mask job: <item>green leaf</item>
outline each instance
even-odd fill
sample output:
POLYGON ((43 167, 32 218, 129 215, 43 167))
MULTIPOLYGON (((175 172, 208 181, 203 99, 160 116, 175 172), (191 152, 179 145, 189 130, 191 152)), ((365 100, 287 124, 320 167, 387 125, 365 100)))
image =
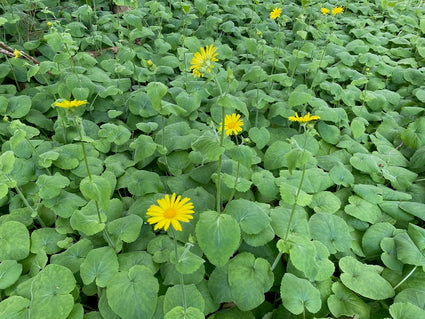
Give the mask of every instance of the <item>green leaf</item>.
POLYGON ((424 203, 412 202, 400 202, 398 206, 405 212, 406 212, 419 218, 423 220, 425 220, 425 205, 424 203))
POLYGON ((19 261, 27 257, 29 253, 30 248, 30 244, 29 233, 26 227, 22 223, 14 221, 9 221, 0 225, 0 261, 9 260, 15 260, 19 261))
POLYGON ((350 125, 352 132, 353 138, 356 139, 363 135, 363 134, 365 131, 365 124, 367 124, 367 121, 363 118, 356 117, 351 121, 350 125))
POLYGON ((151 318, 155 312, 157 301, 157 296, 159 289, 158 281, 150 270, 146 267, 142 265, 135 265, 127 271, 114 274, 107 283, 106 290, 108 303, 112 310, 122 318, 131 318, 138 319, 151 318))
POLYGON ((130 243, 136 241, 140 234, 140 232, 143 222, 142 218, 136 215, 129 215, 124 217, 114 220, 109 223, 107 227, 108 231, 111 235, 116 236, 120 240, 125 241, 123 242, 130 243))
POLYGON ((331 192, 326 191, 322 191, 313 195, 312 202, 308 205, 317 213, 327 213, 332 214, 336 212, 340 209, 341 205, 341 202, 339 198, 331 192))
POLYGON ((266 146, 270 139, 270 134, 267 128, 263 127, 259 128, 255 127, 252 127, 249 131, 249 136, 251 140, 255 143, 259 150, 266 146))
POLYGON ((53 164, 58 167, 65 170, 69 169, 73 169, 77 167, 83 158, 83 154, 82 152, 81 145, 73 144, 67 144, 56 148, 53 150, 59 153, 59 157, 53 161, 53 164))
POLYGON ((44 251, 46 253, 50 255, 56 253, 61 250, 59 246, 58 248, 57 242, 65 239, 66 236, 57 232, 54 228, 43 228, 35 230, 31 233, 31 253, 37 254, 44 251))
POLYGON ((346 205, 344 211, 348 214, 362 221, 368 222, 372 224, 381 221, 382 215, 380 208, 375 204, 373 204, 355 195, 353 195, 348 198, 350 205, 346 205))
POLYGON ((379 204, 383 202, 382 190, 376 186, 363 184, 358 184, 354 185, 353 190, 356 194, 364 199, 369 202, 375 204, 379 204))
POLYGON ((422 309, 417 306, 410 303, 407 303, 397 302, 390 305, 389 310, 390 313, 393 319, 403 319, 420 318, 425 317, 425 310, 422 309))
POLYGON ((215 301, 219 303, 230 302, 232 301, 232 297, 229 283, 228 278, 228 264, 224 265, 226 266, 220 267, 216 267, 212 272, 208 280, 208 287, 215 301))
POLYGON ((142 196, 147 194, 151 194, 158 193, 162 191, 163 187, 160 177, 157 173, 143 170, 138 170, 133 167, 129 167, 123 176, 119 178, 118 183, 118 188, 128 188, 130 193, 136 196, 142 196))
POLYGON ((59 195, 61 191, 61 189, 67 187, 70 183, 69 179, 57 172, 52 176, 44 175, 40 175, 37 180, 36 184, 40 187, 39 193, 40 197, 46 200, 51 199, 59 195))
POLYGON ((302 313, 307 309, 310 313, 315 313, 319 311, 321 307, 321 301, 320 294, 319 290, 312 285, 308 280, 299 278, 290 273, 285 273, 282 279, 281 284, 280 292, 282 300, 283 306, 287 309, 292 313, 298 315, 302 313))
POLYGON ((285 154, 285 156, 289 173, 292 174, 292 170, 295 168, 302 167, 303 165, 308 163, 312 157, 312 153, 306 150, 294 149, 285 154))
POLYGON ((403 232, 404 233, 398 233, 394 238, 397 255, 397 258, 405 264, 408 264, 420 266, 425 266, 425 256, 421 252, 407 233, 403 232))
POLYGON ((194 151, 199 151, 202 155, 205 160, 210 161, 217 161, 220 155, 224 153, 225 149, 222 145, 221 147, 216 135, 209 131, 207 131, 192 143, 192 147, 194 151))
POLYGON ((289 94, 288 105, 291 107, 302 105, 307 103, 311 100, 312 96, 308 90, 306 85, 299 85, 296 89, 289 94))
POLYGON ((134 161, 138 162, 149 157, 154 154, 155 150, 157 149, 157 145, 153 140, 151 136, 144 135, 140 135, 139 137, 130 144, 130 148, 134 149, 134 161))
POLYGON ((119 125, 119 126, 111 123, 108 123, 101 125, 101 128, 98 133, 99 137, 101 137, 105 138, 108 142, 112 143, 112 142, 116 144, 117 145, 121 145, 125 143, 129 140, 131 136, 131 132, 125 127, 123 125, 119 125))
POLYGON ((161 102, 162 98, 166 95, 168 90, 167 86, 160 82, 152 82, 147 85, 147 93, 152 103, 153 108, 159 113, 162 114, 161 111, 162 111, 161 102))
POLYGON ((109 281, 119 275, 118 270, 119 266, 117 256, 115 253, 113 248, 109 247, 102 247, 91 250, 88 254, 86 258, 83 262, 80 267, 80 272, 81 278, 85 285, 89 285, 96 279, 96 285, 100 287, 106 287, 109 281))
POLYGON ((29 308, 32 317, 36 318, 57 319, 66 319, 72 310, 74 305, 74 297, 70 294, 76 286, 76 281, 71 271, 67 267, 51 264, 45 267, 33 280, 31 286, 31 290, 35 292, 32 297, 29 308))
POLYGON ((264 258, 256 258, 252 253, 242 252, 229 261, 228 270, 228 279, 231 291, 232 298, 239 309, 245 311, 253 309, 260 305, 265 299, 264 293, 266 293, 272 286, 274 278, 273 274, 270 269, 270 264, 264 258))
POLYGON ((346 256, 339 260, 339 266, 342 272, 340 277, 342 282, 346 287, 362 296, 375 300, 382 300, 393 297, 395 293, 390 283, 380 276, 375 267, 361 263, 361 262, 350 256, 346 256))
POLYGON ((385 162, 378 157, 370 154, 356 153, 350 158, 350 162, 354 168, 355 168, 362 172, 369 174, 380 174, 381 170, 381 167, 383 167, 387 166, 385 162))
POLYGON ((330 295, 327 301, 327 304, 332 314, 336 317, 346 316, 359 318, 360 319, 370 319, 370 306, 366 303, 354 293, 345 287, 339 282, 335 282, 332 286, 332 290, 334 294, 330 295))
POLYGON ((232 216, 235 220, 239 222, 241 228, 245 233, 252 234, 257 234, 263 230, 270 222, 270 217, 269 217, 265 207, 263 205, 243 199, 237 199, 239 200, 234 200, 228 203, 226 207, 226 213, 232 216))
POLYGON ((103 210, 107 210, 109 206, 111 190, 111 186, 107 179, 101 176, 91 175, 83 179, 80 184, 80 189, 82 193, 86 199, 93 200, 97 202, 103 210))
POLYGON ((211 263, 218 267, 225 265, 230 258, 239 246, 240 239, 241 235, 239 226, 236 220, 232 216, 225 214, 219 214, 213 211, 207 211, 200 214, 200 218, 196 225, 196 235, 199 245, 211 263))
POLYGON ((11 151, 6 151, 0 155, 0 174, 9 174, 13 169, 13 168, 15 161, 14 153, 11 151))
POLYGON ((164 319, 204 319, 205 317, 202 311, 201 312, 198 308, 190 307, 185 310, 182 306, 177 306, 165 314, 164 319))
POLYGON ((52 199, 43 201, 44 205, 49 208, 58 216, 65 218, 71 217, 74 211, 88 202, 83 198, 73 193, 65 192, 67 191, 62 190, 59 196, 52 199))
MULTIPOLYGON (((0 289, 5 289, 9 287, 15 283, 19 278, 22 272, 22 265, 18 263, 14 260, 3 260, 0 264, 0 289)), ((1 309, 0 311, 0 316, 1 314, 1 309)))
POLYGON ((179 247, 177 251, 178 258, 176 261, 176 256, 174 250, 170 252, 170 262, 175 265, 178 272, 182 274, 189 274, 193 273, 198 270, 205 261, 200 257, 189 251, 188 248, 179 247))
POLYGON ((226 108, 236 109, 236 110, 240 112, 247 118, 249 118, 249 113, 246 104, 237 97, 229 94, 225 95, 226 96, 221 97, 217 100, 217 104, 226 108))
MULTIPOLYGON (((292 207, 286 205, 284 206, 277 207, 272 210, 270 215, 271 219, 271 224, 277 236, 281 238, 285 238, 291 214, 292 207)), ((289 230, 289 234, 293 233, 303 235, 309 235, 309 230, 305 211, 302 207, 297 207, 294 212, 290 225, 289 230)))
POLYGON ((104 212, 100 212, 100 221, 99 218, 99 214, 97 210, 95 201, 90 201, 88 204, 79 210, 77 210, 71 215, 70 223, 73 229, 84 233, 89 236, 96 234, 102 231, 105 227, 105 223, 107 218, 104 212))
POLYGON ((281 168, 286 166, 286 156, 284 155, 290 151, 291 147, 289 143, 281 141, 277 141, 272 144, 269 147, 266 151, 264 155, 264 168, 268 170, 271 170, 281 168))
POLYGON ((186 116, 188 116, 193 112, 197 110, 200 107, 202 98, 200 94, 196 93, 192 94, 189 95, 186 91, 182 91, 181 93, 177 95, 175 99, 178 106, 180 106, 185 112, 181 115, 186 116))
POLYGON ((26 95, 21 95, 17 96, 9 97, 8 101, 9 103, 7 107, 6 114, 7 115, 13 118, 22 118, 26 115, 27 115, 31 108, 32 102, 30 97, 26 95))
POLYGON ((362 238, 362 246, 364 253, 368 256, 373 256, 377 255, 382 251, 380 246, 382 239, 388 237, 392 237, 394 230, 395 232, 395 227, 389 223, 385 222, 386 223, 377 223, 372 225, 367 229, 362 238))
MULTIPOLYGON (((176 286, 169 287, 165 295, 163 309, 165 314, 172 310, 172 309, 176 307, 185 305, 182 294, 182 285, 174 285, 176 286)), ((196 308, 203 312, 205 306, 205 302, 201 294, 193 283, 189 285, 184 285, 183 288, 185 293, 186 301, 186 306, 196 308)))
POLYGON ((93 249, 93 245, 91 241, 87 238, 83 238, 74 244, 64 252, 51 256, 50 263, 64 266, 70 269, 73 273, 80 272, 80 266, 89 252, 93 249))
POLYGON ((351 246, 353 240, 351 237, 349 228, 346 222, 340 217, 335 215, 324 213, 317 213, 311 216, 309 221, 310 231, 312 238, 318 240, 324 244, 332 255, 338 251, 341 252, 345 252, 349 250, 351 246))
POLYGON ((28 308, 30 301, 27 299, 20 296, 11 296, 0 302, 0 317, 14 319, 27 319, 29 316, 28 312, 28 308))
POLYGON ((407 128, 401 133, 401 137, 405 144, 410 147, 417 149, 423 146, 425 146, 425 118, 421 117, 420 117, 414 122, 409 124, 407 128))

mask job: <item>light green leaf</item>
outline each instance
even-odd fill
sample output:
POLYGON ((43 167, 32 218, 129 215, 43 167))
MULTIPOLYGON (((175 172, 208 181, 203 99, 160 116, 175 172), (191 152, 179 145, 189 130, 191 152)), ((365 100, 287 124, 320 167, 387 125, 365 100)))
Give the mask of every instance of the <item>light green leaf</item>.
POLYGON ((101 176, 91 175, 91 178, 88 176, 80 182, 80 189, 82 193, 86 199, 93 200, 97 202, 103 210, 107 210, 109 206, 111 190, 111 186, 107 179, 101 176))
POLYGON ((355 317, 359 319, 370 319, 370 306, 368 305, 360 298, 354 293, 348 289, 339 282, 335 282, 332 286, 332 290, 334 294, 330 295, 327 301, 328 307, 332 314, 336 317, 346 316, 355 317))
POLYGON ((200 214, 200 218, 196 225, 196 235, 199 245, 211 263, 219 267, 225 265, 230 258, 239 246, 240 239, 241 235, 239 226, 236 220, 232 216, 225 214, 219 214, 213 211, 207 211, 200 214))
POLYGON ((26 227, 22 223, 14 221, 9 221, 0 225, 0 261, 7 260, 15 260, 19 261, 27 257, 29 253, 30 248, 30 244, 29 233, 26 227))
POLYGON ((159 288, 158 280, 148 268, 142 265, 135 265, 127 271, 114 274, 107 283, 106 290, 108 303, 112 310, 122 318, 125 319, 138 319, 151 318, 155 312, 157 301, 157 296, 159 288))
POLYGON ((100 212, 100 221, 99 219, 99 215, 97 210, 95 201, 90 201, 88 204, 79 210, 77 210, 71 215, 70 223, 73 229, 84 233, 89 236, 96 234, 102 231, 105 227, 105 223, 107 218, 104 212, 100 212))
POLYGON ((264 205, 243 199, 237 199, 239 200, 234 200, 228 203, 226 207, 226 213, 230 215, 239 222, 241 228, 245 233, 252 234, 257 234, 263 230, 270 222, 270 217, 268 216, 267 209, 264 205))
MULTIPOLYGON (((19 278, 22 272, 22 265, 18 263, 14 260, 3 260, 0 264, 0 289, 5 289, 9 287, 15 283, 19 278)), ((0 313, 1 315, 1 310, 0 313)))
MULTIPOLYGON (((173 308, 185 305, 182 294, 182 285, 174 285, 176 286, 169 287, 165 295, 163 309, 165 314, 172 310, 173 308)), ((189 285, 184 285, 183 288, 185 292, 186 300, 186 307, 193 307, 199 309, 202 313, 204 310, 205 302, 201 294, 193 283, 189 285)))
POLYGON ((321 301, 320 294, 319 290, 312 285, 308 280, 299 278, 290 273, 285 273, 282 279, 280 291, 283 305, 287 309, 292 313, 298 315, 302 313, 307 309, 310 313, 315 313, 319 311, 321 307, 321 301))
POLYGON ((141 228, 143 223, 142 218, 136 215, 129 215, 124 217, 114 220, 109 223, 107 227, 108 231, 111 235, 116 236, 118 239, 128 243, 134 242, 139 237, 141 228))
POLYGON ((63 266, 52 264, 45 267, 38 275, 34 277, 31 287, 31 291, 35 292, 30 303, 30 308, 31 317, 37 318, 54 319, 66 319, 72 310, 74 305, 74 299, 70 293, 76 287, 76 281, 71 271, 67 268, 63 266))
POLYGON ((252 253, 242 252, 229 261, 228 272, 228 279, 231 291, 232 299, 240 310, 247 311, 253 309, 260 305, 265 299, 264 293, 265 293, 272 287, 274 276, 270 269, 270 264, 264 258, 256 258, 252 253))
POLYGON ((343 284, 351 290, 365 297, 375 300, 382 300, 393 297, 395 293, 390 283, 380 276, 375 267, 364 264, 349 255, 339 260, 339 266, 342 272, 343 272, 340 277, 343 284))
POLYGON ((106 287, 109 280, 118 276, 118 270, 119 266, 117 256, 113 248, 109 247, 102 247, 91 250, 88 254, 86 258, 83 262, 80 267, 80 272, 81 278, 85 285, 89 285, 96 279, 96 285, 100 287, 106 287))

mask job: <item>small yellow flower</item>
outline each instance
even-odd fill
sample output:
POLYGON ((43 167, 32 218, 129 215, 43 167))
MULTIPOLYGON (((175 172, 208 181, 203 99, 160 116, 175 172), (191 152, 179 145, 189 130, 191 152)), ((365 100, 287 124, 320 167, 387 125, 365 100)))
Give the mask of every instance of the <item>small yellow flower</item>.
POLYGON ((190 214, 194 213, 193 209, 194 207, 189 198, 183 198, 181 201, 181 195, 177 196, 174 192, 171 197, 168 195, 161 199, 157 200, 158 205, 151 205, 147 211, 146 215, 151 216, 147 221, 150 224, 156 224, 154 230, 163 228, 166 232, 171 224, 176 231, 182 231, 182 228, 179 222, 190 222, 188 221, 194 217, 190 214))
POLYGON ((306 123, 311 121, 320 119, 320 117, 318 116, 310 116, 310 112, 308 112, 308 114, 303 117, 299 117, 297 113, 295 113, 295 116, 292 116, 288 118, 289 120, 293 122, 306 123))
POLYGON ((270 18, 274 20, 275 19, 279 17, 280 17, 282 10, 281 8, 274 8, 270 13, 270 18))
POLYGON ((343 13, 344 11, 344 9, 340 6, 341 7, 337 7, 333 8, 331 12, 334 17, 336 14, 343 13))
POLYGON ((219 54, 215 52, 218 50, 211 44, 210 46, 206 46, 205 49, 202 47, 200 48, 200 52, 196 52, 191 62, 191 70, 193 70, 193 74, 195 78, 198 77, 203 77, 205 73, 210 73, 212 68, 215 66, 211 63, 219 60, 215 57, 219 54))
MULTIPOLYGON (((224 122, 224 129, 227 136, 231 135, 232 134, 238 135, 238 133, 242 131, 243 122, 240 118, 240 114, 236 114, 234 113, 231 115, 226 115, 224 122)), ((222 123, 220 123, 220 130, 222 127, 222 123)))
POLYGON ((50 27, 52 27, 52 23, 50 21, 46 23, 48 24, 47 25, 50 27))
POLYGON ((55 102, 54 105, 58 107, 66 108, 67 109, 71 109, 76 108, 80 106, 88 103, 87 100, 77 100, 75 99, 71 101, 65 100, 64 100, 61 102, 55 102))
POLYGON ((320 10, 323 15, 326 15, 331 11, 327 8, 321 8, 321 10, 320 10))
POLYGON ((20 56, 21 56, 20 50, 19 52, 16 48, 14 51, 14 58, 16 59, 20 56))

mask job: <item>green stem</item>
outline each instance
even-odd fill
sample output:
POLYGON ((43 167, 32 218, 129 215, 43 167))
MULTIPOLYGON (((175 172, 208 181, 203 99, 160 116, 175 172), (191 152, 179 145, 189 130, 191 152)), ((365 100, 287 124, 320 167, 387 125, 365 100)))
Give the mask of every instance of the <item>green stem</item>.
MULTIPOLYGON (((35 211, 29 203, 24 195, 17 185, 14 188, 17 192, 21 198, 26 207, 27 207, 31 210, 32 214, 38 222, 43 228, 46 227, 46 226, 43 221, 39 216, 37 211, 35 211)), ((13 181, 12 180, 9 176, 5 175, 9 180, 9 181, 13 181)))
MULTIPOLYGON (((187 304, 185 292, 184 287, 184 283, 183 274, 179 272, 180 278, 180 284, 181 286, 183 303, 184 313, 186 313, 187 309, 187 304)), ((171 232, 173 236, 174 245, 174 249, 176 262, 176 264, 179 260, 177 248, 177 242, 175 232, 173 227, 171 227, 171 232)))
MULTIPOLYGON (((89 168, 87 156, 83 139, 82 130, 81 128, 82 122, 78 121, 74 121, 80 138, 82 149, 84 160, 88 176, 90 180, 91 182, 92 180, 92 176, 89 168)), ((115 250, 115 245, 114 245, 106 228, 104 228, 103 231, 106 240, 111 247, 115 250)), ((97 212, 99 223, 103 223, 102 222, 99 205, 97 200, 94 200, 97 212)))
POLYGON ((320 66, 322 62, 325 55, 326 50, 328 45, 330 41, 330 37, 328 37, 327 41, 323 50, 319 63, 318 68, 317 68, 314 76, 312 82, 311 86, 311 90, 313 90, 315 86, 315 84, 316 78, 320 69, 320 66))
MULTIPOLYGON (((296 194, 294 202, 292 206, 292 207, 288 224, 285 235, 283 239, 285 241, 288 239, 290 228, 293 218, 295 211, 295 210, 299 195, 301 191, 302 186, 305 175, 305 163, 303 166, 302 173, 299 185, 296 194)), ((283 252, 279 252, 271 267, 271 271, 273 271, 277 265, 282 256, 283 252)), ((304 153, 307 139, 307 135, 305 135, 305 137, 303 149, 301 156, 302 157, 304 153)))
MULTIPOLYGON (((221 208, 221 178, 222 158, 222 154, 220 154, 218 162, 217 179, 217 213, 220 214, 221 208)), ((225 115, 224 106, 222 106, 222 120, 220 129, 221 133, 220 140, 220 148, 222 147, 224 138, 224 125, 225 115)))
MULTIPOLYGON (((26 136, 25 139, 32 149, 34 153, 38 159, 40 158, 35 148, 31 142, 26 136)), ((52 175, 49 169, 47 168, 49 167, 45 167, 45 169, 48 175, 50 176, 52 175)))
POLYGON ((393 288, 395 290, 410 277, 414 272, 417 268, 419 266, 415 266, 400 282, 393 288))

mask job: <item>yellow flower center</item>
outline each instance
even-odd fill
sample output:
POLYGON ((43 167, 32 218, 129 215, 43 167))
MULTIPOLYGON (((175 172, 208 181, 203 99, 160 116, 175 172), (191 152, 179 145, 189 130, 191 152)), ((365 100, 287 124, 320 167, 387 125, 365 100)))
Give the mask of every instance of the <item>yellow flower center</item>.
POLYGON ((176 214, 176 210, 172 207, 168 208, 167 208, 164 213, 164 217, 168 219, 170 219, 174 218, 176 214))
POLYGON ((235 122, 229 122, 227 125, 229 129, 231 129, 235 128, 236 124, 235 122))

